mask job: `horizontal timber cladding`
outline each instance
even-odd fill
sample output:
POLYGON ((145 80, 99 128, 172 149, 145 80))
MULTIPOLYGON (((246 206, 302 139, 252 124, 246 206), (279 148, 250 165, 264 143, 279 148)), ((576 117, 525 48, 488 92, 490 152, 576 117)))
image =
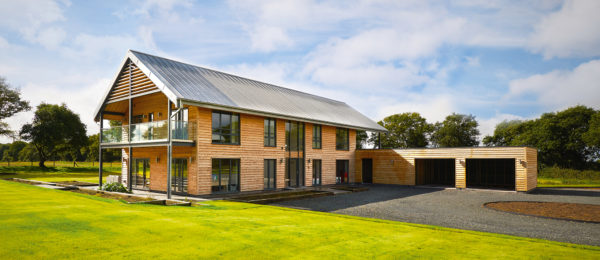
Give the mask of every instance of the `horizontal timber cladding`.
MULTIPOLYGON (((167 146, 162 146, 160 147, 154 147, 132 148, 133 159, 149 159, 150 167, 150 190, 162 191, 166 191, 167 187, 167 146)), ((188 159, 188 192, 191 194, 197 194, 197 175, 191 173, 197 172, 196 163, 196 158, 194 158, 197 150, 193 147, 189 147, 173 146, 172 158, 183 158, 188 159)), ((127 180, 127 160, 129 160, 128 149, 123 149, 123 161, 124 163, 123 180, 127 180)))
POLYGON ((415 185, 415 159, 432 159, 436 158, 445 159, 455 159, 455 184, 457 188, 466 188, 466 159, 471 158, 479 158, 484 159, 488 158, 511 159, 515 159, 515 189, 518 191, 528 191, 536 187, 537 175, 537 150, 533 148, 523 147, 468 147, 464 148, 402 149, 356 150, 355 162, 356 168, 356 181, 361 181, 362 169, 362 158, 373 158, 373 183, 386 184, 415 185))
MULTIPOLYGON (((285 120, 276 118, 276 147, 264 147, 264 121, 265 117, 245 114, 240 114, 240 145, 218 144, 212 144, 212 109, 197 107, 190 107, 189 112, 189 121, 196 120, 197 126, 196 142, 197 146, 197 194, 211 194, 211 182, 212 158, 225 158, 240 159, 240 191, 264 190, 264 159, 276 159, 276 189, 285 188, 285 120)), ((305 151, 306 155, 305 172, 305 186, 312 186, 312 163, 308 163, 308 160, 321 159, 323 164, 322 173, 323 184, 335 184, 335 159, 347 159, 353 161, 355 146, 355 131, 350 130, 350 149, 346 151, 335 151, 335 127, 323 125, 322 134, 322 149, 312 149, 312 124, 305 123, 305 151)), ((350 163, 350 174, 354 177, 354 164, 350 163)))
POLYGON ((117 101, 128 98, 129 95, 137 95, 151 92, 158 91, 157 86, 134 64, 129 60, 128 60, 126 64, 121 71, 113 87, 112 88, 108 98, 108 103, 117 101))

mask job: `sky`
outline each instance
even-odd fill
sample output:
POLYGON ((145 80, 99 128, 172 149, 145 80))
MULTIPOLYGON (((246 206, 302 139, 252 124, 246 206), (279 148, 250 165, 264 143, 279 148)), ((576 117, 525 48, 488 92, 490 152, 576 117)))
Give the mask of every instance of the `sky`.
MULTIPOLYGON (((504 120, 535 118, 546 112, 553 112, 580 104, 600 110, 600 0, 567 1, 550 0, 512 1, 476 0, 454 1, 360 1, 264 0, 228 1, 156 0, 136 1, 0 0, 0 74, 34 106, 43 102, 55 104, 63 103, 80 115, 90 134, 98 133, 99 125, 93 121, 93 112, 117 72, 128 48, 343 101, 376 121, 395 113, 418 112, 432 124, 452 113, 473 114, 478 121, 482 137, 492 133, 496 124, 504 120)), ((5 120, 15 131, 33 119, 33 109, 5 120)), ((0 142, 10 142, 9 138, 1 137, 0 142)))

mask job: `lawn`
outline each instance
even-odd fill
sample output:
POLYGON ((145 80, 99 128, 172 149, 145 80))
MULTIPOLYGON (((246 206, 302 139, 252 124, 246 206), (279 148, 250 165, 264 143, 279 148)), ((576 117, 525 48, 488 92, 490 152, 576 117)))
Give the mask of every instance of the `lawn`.
POLYGON ((540 170, 538 174, 538 187, 600 187, 600 171, 589 170, 585 170, 567 169, 556 167, 545 167, 540 170))
POLYGON ((0 259, 41 258, 258 258, 423 258, 561 258, 600 259, 600 248, 494 234, 396 222, 233 202, 208 202, 205 206, 185 207, 170 207, 150 205, 130 205, 122 202, 63 191, 50 190, 19 183, 0 181, 0 235, 0 259))
MULTIPOLYGON (((32 166, 28 163, 18 162, 20 163, 11 163, 11 166, 0 166, 0 178, 12 178, 33 179, 43 181, 55 182, 58 181, 69 181, 74 180, 94 183, 98 183, 98 165, 92 166, 90 162, 84 163, 78 163, 78 167, 72 167, 72 162, 57 162, 56 167, 52 167, 53 163, 48 161, 46 170, 37 166, 32 166)), ((103 166, 104 172, 103 179, 105 180, 108 175, 120 174, 120 166, 118 163, 114 163, 112 167, 108 163, 103 166)))

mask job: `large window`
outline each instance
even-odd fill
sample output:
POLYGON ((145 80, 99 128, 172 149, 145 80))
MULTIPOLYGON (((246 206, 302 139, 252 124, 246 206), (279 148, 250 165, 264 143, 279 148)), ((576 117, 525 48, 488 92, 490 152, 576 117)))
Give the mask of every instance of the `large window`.
POLYGON ((336 150, 349 150, 349 130, 344 128, 337 128, 336 131, 336 150))
POLYGON ((239 114, 224 112, 213 111, 212 116, 212 143, 223 144, 240 144, 240 125, 239 114))
POLYGON ((313 142, 312 148, 315 149, 321 149, 322 145, 322 140, 321 135, 322 137, 321 125, 313 125, 313 138, 312 142, 313 142))
POLYGON ((212 159, 212 193, 221 192, 229 192, 240 191, 240 187, 239 183, 240 177, 240 159, 212 159))
POLYGON ((273 147, 277 146, 276 145, 276 120, 274 119, 265 119, 264 122, 264 146, 273 147))
POLYGON ((264 189, 266 190, 271 189, 275 189, 276 187, 276 159, 265 159, 264 162, 264 189))

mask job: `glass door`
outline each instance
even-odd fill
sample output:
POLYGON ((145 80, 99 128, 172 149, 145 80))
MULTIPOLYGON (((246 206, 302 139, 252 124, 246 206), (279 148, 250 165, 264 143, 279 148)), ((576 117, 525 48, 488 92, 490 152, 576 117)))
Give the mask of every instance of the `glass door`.
POLYGON ((285 182, 287 187, 299 187, 304 186, 304 178, 305 174, 304 167, 304 150, 305 144, 304 123, 291 121, 285 123, 286 145, 286 150, 285 154, 286 160, 286 177, 285 182))
POLYGON ((172 162, 171 181, 171 188, 173 192, 180 193, 188 193, 187 185, 188 187, 188 162, 187 158, 174 158, 172 162))
POLYGON ((314 159, 312 163, 313 169, 313 173, 312 182, 313 186, 318 186, 322 184, 321 177, 321 167, 322 161, 319 159, 314 159))
POLYGON ((265 159, 264 162, 264 189, 267 190, 272 189, 276 189, 276 168, 275 170, 276 163, 276 159, 265 159))
POLYGON ((150 168, 149 159, 145 158, 135 158, 134 161, 134 167, 132 177, 132 184, 133 188, 140 189, 149 189, 150 183, 150 168))
POLYGON ((336 182, 337 184, 344 183, 348 183, 349 181, 349 160, 337 160, 336 163, 336 182))

